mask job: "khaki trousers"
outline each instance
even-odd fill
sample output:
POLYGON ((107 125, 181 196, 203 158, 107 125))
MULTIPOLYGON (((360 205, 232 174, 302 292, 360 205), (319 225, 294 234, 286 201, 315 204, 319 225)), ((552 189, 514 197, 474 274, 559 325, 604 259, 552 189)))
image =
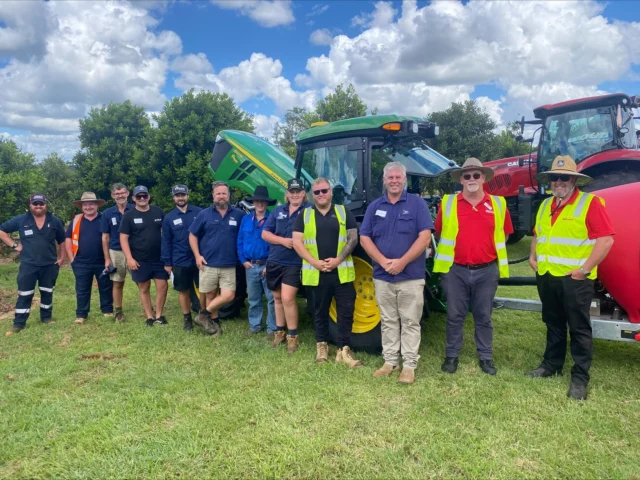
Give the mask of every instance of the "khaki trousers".
POLYGON ((424 300, 425 279, 413 280, 407 280, 394 283, 374 279, 376 297, 381 315, 381 325, 383 356, 385 362, 396 367, 399 363, 400 356, 402 356, 404 366, 415 369, 420 355, 418 354, 421 338, 420 322, 422 315, 424 300))

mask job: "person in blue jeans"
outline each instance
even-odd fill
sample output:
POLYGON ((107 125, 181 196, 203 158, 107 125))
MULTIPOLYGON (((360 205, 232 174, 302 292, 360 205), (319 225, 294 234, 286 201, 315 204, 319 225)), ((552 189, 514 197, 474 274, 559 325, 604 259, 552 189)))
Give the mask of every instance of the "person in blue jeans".
POLYGON ((254 211, 249 215, 244 216, 241 222, 240 230, 237 240, 237 246, 238 258, 246 270, 247 289, 249 305, 248 316, 250 329, 248 334, 256 334, 262 331, 262 323, 263 309, 262 298, 264 293, 268 302, 267 325, 267 337, 273 337, 276 330, 276 325, 273 294, 267 287, 265 271, 266 263, 269 253, 269 244, 262 239, 263 226, 269 214, 267 206, 276 204, 276 200, 269 197, 267 186, 257 186, 253 196, 245 199, 254 206, 254 211))

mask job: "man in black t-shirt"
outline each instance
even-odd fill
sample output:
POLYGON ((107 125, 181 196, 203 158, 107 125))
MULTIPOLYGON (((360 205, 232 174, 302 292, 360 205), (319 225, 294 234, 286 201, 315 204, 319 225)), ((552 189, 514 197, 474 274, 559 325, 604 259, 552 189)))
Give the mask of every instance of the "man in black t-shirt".
POLYGON ((162 314, 167 295, 169 275, 164 268, 164 263, 161 259, 161 236, 164 214, 160 208, 149 205, 150 197, 148 190, 145 186, 136 186, 133 191, 133 196, 135 208, 128 211, 123 215, 119 231, 121 246, 127 260, 127 264, 131 272, 132 279, 137 283, 142 304, 147 317, 146 326, 152 326, 156 324, 164 325, 168 322, 162 314), (151 304, 150 289, 151 279, 153 279, 156 287, 156 316, 154 320, 151 304))

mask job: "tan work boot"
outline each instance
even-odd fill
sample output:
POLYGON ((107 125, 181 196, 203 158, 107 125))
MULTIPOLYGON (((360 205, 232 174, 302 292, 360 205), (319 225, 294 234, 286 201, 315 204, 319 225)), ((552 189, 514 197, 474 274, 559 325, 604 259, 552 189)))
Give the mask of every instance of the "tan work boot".
POLYGON ((103 316, 105 318, 114 318, 114 313, 104 313, 103 316))
POLYGON ((398 383, 402 384, 407 385, 413 384, 415 380, 415 372, 413 368, 405 367, 403 367, 402 371, 398 379, 398 383))
POLYGON ((277 348, 277 347, 286 343, 286 333, 283 329, 283 331, 276 331, 274 334, 274 339, 272 344, 271 345, 272 348, 277 348))
POLYGON ((298 349, 299 345, 298 339, 298 335, 292 336, 291 335, 287 335, 286 337, 287 341, 287 354, 291 354, 295 353, 298 349))
POLYGON ((341 349, 338 349, 336 357, 336 363, 343 363, 347 366, 351 368, 359 367, 363 366, 363 362, 355 359, 351 350, 349 346, 345 346, 341 349))
POLYGON ((79 317, 75 319, 74 324, 80 325, 84 324, 86 319, 84 318, 79 317))
POLYGON ((373 376, 376 377, 386 377, 397 371, 399 368, 398 366, 389 364, 385 362, 382 367, 374 372, 373 376))
POLYGON ((328 361, 328 343, 326 342, 317 342, 317 350, 316 363, 323 363, 328 361))
POLYGON ((10 330, 5 333, 5 336, 10 336, 21 332, 22 330, 22 328, 12 327, 10 330))

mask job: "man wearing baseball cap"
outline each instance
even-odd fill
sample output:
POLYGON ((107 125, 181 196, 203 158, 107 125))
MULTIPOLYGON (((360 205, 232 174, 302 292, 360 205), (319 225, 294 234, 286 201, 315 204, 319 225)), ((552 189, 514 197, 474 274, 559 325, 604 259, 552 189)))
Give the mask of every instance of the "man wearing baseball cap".
POLYGON ((165 270, 169 273, 173 273, 173 286, 178 293, 180 306, 184 317, 184 323, 183 330, 192 332, 193 326, 191 312, 191 291, 194 286, 198 286, 199 271, 196 265, 194 256, 189 244, 189 228, 202 208, 188 204, 189 194, 187 185, 179 184, 172 187, 173 201, 177 207, 165 215, 162 226, 162 235, 161 254, 165 270))
POLYGON ((40 292, 40 319, 42 323, 52 324, 53 291, 60 268, 66 257, 65 249, 61 246, 65 239, 63 222, 57 217, 47 211, 46 198, 44 194, 37 193, 30 196, 29 212, 12 218, 0 226, 0 239, 8 246, 20 253, 20 263, 17 279, 18 291, 13 328, 5 334, 9 336, 18 333, 25 328, 30 312, 32 302, 37 282, 40 292), (16 243, 8 234, 18 231, 20 242, 16 243))
POLYGON ((132 278, 138 285, 140 298, 147 318, 146 325, 150 327, 155 324, 164 325, 168 323, 163 315, 163 311, 167 294, 169 274, 165 271, 161 256, 161 235, 164 213, 160 208, 150 205, 150 195, 146 186, 139 185, 135 187, 132 194, 135 204, 135 208, 130 210, 123 215, 120 227, 120 241, 132 278), (154 280, 156 291, 155 307, 156 305, 155 319, 151 308, 150 286, 152 278, 154 280))

